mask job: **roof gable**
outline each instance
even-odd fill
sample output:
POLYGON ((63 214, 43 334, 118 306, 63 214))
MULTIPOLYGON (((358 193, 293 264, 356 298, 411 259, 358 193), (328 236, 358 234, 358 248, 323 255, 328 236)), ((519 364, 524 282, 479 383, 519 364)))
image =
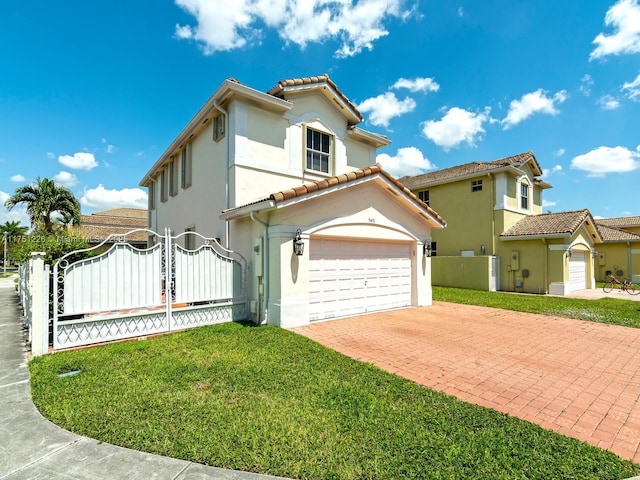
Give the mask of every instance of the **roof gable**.
POLYGON ((593 218, 588 209, 574 211, 560 212, 526 216, 500 235, 500 238, 504 240, 513 239, 555 237, 569 237, 574 234, 584 225, 590 230, 593 237, 597 240, 601 241, 602 239, 593 218))
POLYGON ((315 90, 319 91, 332 102, 332 104, 337 106, 341 113, 347 117, 351 126, 359 123, 363 121, 363 117, 356 107, 337 86, 326 73, 319 76, 305 77, 279 81, 275 86, 270 89, 267 93, 281 99, 289 100, 289 97, 297 93, 315 90))
POLYGON ((533 152, 530 151, 488 162, 483 162, 477 161, 451 167, 410 177, 404 177, 398 180, 410 188, 415 187, 426 186, 432 184, 446 183, 464 178, 495 171, 498 171, 511 168, 520 168, 528 163, 535 178, 536 177, 542 175, 542 170, 533 152))
POLYGON ((403 196, 414 205, 416 209, 432 220, 435 226, 441 228, 446 226, 446 221, 436 212, 392 176, 382 169, 379 163, 375 165, 302 185, 289 189, 273 193, 266 197, 248 204, 223 211, 220 217, 227 218, 242 215, 246 215, 248 210, 255 210, 261 207, 266 209, 281 206, 295 199, 303 199, 317 192, 334 188, 343 185, 355 184, 358 180, 378 175, 390 182, 397 193, 403 196))

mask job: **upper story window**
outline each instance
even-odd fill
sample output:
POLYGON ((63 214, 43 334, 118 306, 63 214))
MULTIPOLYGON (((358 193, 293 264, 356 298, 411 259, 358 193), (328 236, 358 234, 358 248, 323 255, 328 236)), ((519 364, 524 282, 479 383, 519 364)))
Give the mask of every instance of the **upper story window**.
POLYGON ((192 147, 190 143, 188 143, 182 152, 181 157, 181 186, 184 190, 192 185, 192 160, 191 149, 192 147))
POLYGON ((527 210, 529 209, 529 187, 526 183, 522 183, 520 187, 521 194, 520 197, 520 205, 522 209, 527 210))
POLYGON ((324 173, 329 173, 330 171, 331 148, 332 138, 329 134, 309 128, 307 128, 306 149, 306 168, 312 170, 324 173))
POLYGON ((160 198, 162 202, 166 202, 168 199, 168 187, 167 174, 167 170, 168 169, 164 168, 161 173, 160 176, 160 198))
POLYGON ((172 160, 169 164, 169 194, 172 196, 176 196, 178 193, 178 163, 176 160, 172 160))
POLYGON ((437 242, 432 241, 431 244, 431 256, 433 257, 437 256, 437 242))
POLYGON ((155 181, 151 181, 148 188, 148 208, 150 211, 155 209, 156 205, 155 190, 156 192, 156 183, 155 181))
POLYGON ((484 182, 481 180, 473 180, 471 183, 471 191, 473 192, 482 191, 483 186, 482 182, 484 182))
POLYGON ((218 141, 225 136, 225 114, 222 113, 213 119, 213 140, 218 141))
POLYGON ((429 205, 429 190, 426 190, 418 192, 418 197, 420 200, 428 205, 429 205))
MULTIPOLYGON (((184 246, 186 250, 195 250, 196 240, 196 236, 192 234, 187 233, 184 237, 184 246)), ((195 226, 190 226, 185 229, 185 232, 195 232, 195 226)))

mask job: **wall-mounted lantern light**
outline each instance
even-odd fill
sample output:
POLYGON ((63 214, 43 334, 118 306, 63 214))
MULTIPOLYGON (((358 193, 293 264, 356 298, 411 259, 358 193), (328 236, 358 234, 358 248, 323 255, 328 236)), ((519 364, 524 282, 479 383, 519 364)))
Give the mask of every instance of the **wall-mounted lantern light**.
POLYGON ((431 242, 428 240, 427 240, 424 242, 423 251, 424 256, 429 257, 431 256, 432 248, 431 242))
POLYGON ((301 238, 301 230, 297 229, 295 236, 293 240, 293 251, 296 255, 301 256, 303 255, 304 251, 304 243, 302 239, 301 238))
POLYGON ((567 258, 571 258, 572 254, 572 250, 570 249, 568 249, 566 253, 567 257, 567 258))
POLYGON ((592 254, 592 258, 594 259, 598 257, 598 252, 594 249, 592 249, 591 254, 592 254))

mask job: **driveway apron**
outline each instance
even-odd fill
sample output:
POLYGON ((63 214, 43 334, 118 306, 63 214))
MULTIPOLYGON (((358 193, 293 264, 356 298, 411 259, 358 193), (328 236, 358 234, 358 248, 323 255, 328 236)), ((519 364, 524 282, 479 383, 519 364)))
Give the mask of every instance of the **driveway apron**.
POLYGON ((293 330, 343 354, 364 361, 433 389, 453 395, 462 400, 500 411, 614 452, 624 458, 640 463, 640 329, 629 328, 550 316, 514 312, 491 308, 435 302, 431 307, 403 309, 311 324, 293 330))

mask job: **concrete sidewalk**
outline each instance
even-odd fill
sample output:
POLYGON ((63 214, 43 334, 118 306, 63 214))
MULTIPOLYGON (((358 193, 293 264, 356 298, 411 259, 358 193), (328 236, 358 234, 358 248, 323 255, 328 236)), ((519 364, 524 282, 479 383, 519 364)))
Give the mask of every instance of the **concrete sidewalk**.
POLYGON ((260 480, 281 478, 209 467, 185 461, 126 449, 73 434, 56 426, 41 416, 32 403, 27 366, 27 357, 23 339, 19 306, 15 292, 13 279, 0 279, 0 480, 35 479, 59 480, 80 479, 92 480, 147 479, 203 480, 207 479, 234 480, 260 480))

